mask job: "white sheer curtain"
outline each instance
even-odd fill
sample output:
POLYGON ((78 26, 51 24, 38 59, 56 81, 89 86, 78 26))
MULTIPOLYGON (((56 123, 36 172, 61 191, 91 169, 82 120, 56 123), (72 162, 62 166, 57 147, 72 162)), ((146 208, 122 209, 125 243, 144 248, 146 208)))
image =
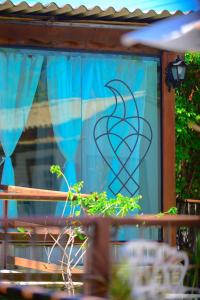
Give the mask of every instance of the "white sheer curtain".
MULTIPOLYGON (((24 129, 34 97, 40 76, 43 59, 43 55, 38 55, 21 53, 10 50, 4 51, 0 51, 0 115, 1 113, 0 122, 0 140, 5 156, 3 159, 4 164, 1 182, 2 184, 11 185, 15 185, 15 178, 11 158, 17 144, 24 129)), ((17 206, 16 201, 10 201, 8 208, 8 215, 13 217, 17 215, 17 206)), ((0 212, 2 212, 2 200, 1 202, 0 212)))
MULTIPOLYGON (((47 83, 49 103, 53 128, 56 142, 60 150, 66 161, 64 168, 64 173, 70 185, 72 185, 77 181, 76 168, 76 158, 77 148, 80 142, 81 128, 81 57, 76 55, 65 54, 63 55, 49 55, 47 59, 47 83)), ((69 207, 65 210, 65 203, 58 203, 56 209, 56 215, 60 216, 69 212, 69 207)), ((67 190, 67 184, 63 181, 61 185, 61 190, 67 190)))

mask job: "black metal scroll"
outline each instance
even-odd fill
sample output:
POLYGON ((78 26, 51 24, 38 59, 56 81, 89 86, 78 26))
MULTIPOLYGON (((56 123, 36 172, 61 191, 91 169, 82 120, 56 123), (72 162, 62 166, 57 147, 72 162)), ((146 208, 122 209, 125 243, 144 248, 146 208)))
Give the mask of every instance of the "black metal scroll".
POLYGON ((98 150, 104 160, 112 173, 113 177, 108 184, 108 188, 114 196, 122 192, 131 197, 137 193, 140 187, 138 180, 138 178, 134 178, 139 167, 144 160, 148 152, 152 142, 152 129, 149 123, 146 119, 139 115, 139 111, 137 103, 131 90, 127 84, 121 80, 115 79, 110 81, 105 85, 113 94, 115 98, 115 105, 113 111, 108 115, 101 117, 95 124, 93 132, 94 140, 98 150), (142 139, 146 140, 143 153, 140 157, 135 166, 130 166, 131 159, 133 159, 140 146, 142 139), (113 167, 112 163, 108 157, 108 153, 105 153, 104 145, 105 141, 108 145, 114 160, 118 165, 118 171, 113 167), (130 116, 130 111, 127 110, 125 96, 132 100, 132 104, 133 110, 130 116), (145 125, 147 134, 144 136, 143 129, 145 125), (122 89, 127 95, 122 95, 122 89), (125 152, 126 157, 123 156, 125 152))

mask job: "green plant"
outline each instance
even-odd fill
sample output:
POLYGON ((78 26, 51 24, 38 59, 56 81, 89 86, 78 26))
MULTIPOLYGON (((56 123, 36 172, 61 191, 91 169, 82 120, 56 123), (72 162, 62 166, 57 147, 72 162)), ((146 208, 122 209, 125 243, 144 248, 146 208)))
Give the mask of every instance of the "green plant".
MULTIPOLYGON (((98 193, 96 192, 91 194, 86 197, 82 197, 80 192, 83 187, 83 181, 81 181, 72 186, 69 186, 68 182, 67 182, 68 188, 68 193, 67 200, 70 201, 71 209, 71 213, 76 216, 83 214, 101 216, 106 216, 104 217, 113 216, 118 216, 122 217, 128 215, 132 211, 141 210, 141 206, 139 205, 139 201, 142 197, 139 195, 134 197, 130 197, 124 196, 120 194, 113 198, 108 198, 107 193, 105 192, 98 193), (75 193, 77 199, 73 200, 75 193)), ((51 173, 57 175, 57 177, 63 177, 67 181, 62 171, 58 165, 53 165, 50 169, 51 173)))
POLYGON ((198 287, 198 286, 200 283, 200 269, 199 271, 200 265, 200 232, 197 236, 196 241, 196 245, 195 250, 193 255, 192 260, 196 266, 194 273, 193 279, 192 282, 192 287, 198 287))
POLYGON ((131 289, 130 283, 129 280, 129 268, 127 264, 125 263, 121 264, 120 264, 113 267, 112 272, 112 279, 109 288, 110 299, 113 300, 132 300, 131 289))
POLYGON ((171 207, 165 212, 161 212, 156 215, 159 217, 161 217, 165 215, 177 215, 178 211, 179 210, 175 207, 171 207))
MULTIPOLYGON (((61 169, 59 165, 53 165, 50 169, 51 174, 56 174, 58 178, 62 177, 65 181, 67 185, 68 189, 66 196, 66 202, 62 214, 64 217, 67 205, 70 205, 70 216, 79 216, 84 214, 89 215, 94 215, 106 217, 113 216, 119 216, 123 217, 127 215, 132 211, 138 211, 142 209, 139 203, 141 196, 132 197, 130 198, 119 194, 115 197, 109 199, 106 192, 97 193, 93 193, 85 197, 82 196, 81 191, 83 187, 83 181, 79 182, 72 186, 70 186, 64 174, 61 169)), ((54 249, 57 245, 63 253, 60 263, 63 278, 69 293, 74 290, 71 271, 78 263, 84 255, 87 248, 87 243, 88 239, 86 234, 83 229, 75 220, 73 224, 67 222, 66 226, 59 235, 57 239, 56 239, 49 233, 54 241, 54 244, 51 249, 48 253, 48 262, 50 262, 51 256, 54 249), (79 248, 75 253, 73 252, 74 246, 75 238, 79 238, 81 242, 79 248), (65 246, 63 247, 61 243, 64 235, 65 239, 67 234, 67 241, 65 246), (80 251, 82 253, 79 257, 80 251)))
MULTIPOLYGON (((139 203, 141 196, 131 197, 131 198, 119 194, 115 197, 109 199, 106 192, 97 193, 97 192, 91 194, 86 197, 82 197, 81 191, 83 187, 83 181, 79 182, 72 186, 70 186, 59 165, 54 165, 50 167, 51 174, 56 174, 58 178, 62 177, 66 181, 68 188, 68 192, 66 198, 66 202, 71 206, 70 213, 71 216, 79 216, 84 214, 91 215, 108 217, 113 216, 117 216, 122 217, 126 216, 131 212, 141 211, 141 207, 139 203)), ((113 271, 112 281, 110 291, 111 299, 118 300, 122 299, 127 300, 131 300, 131 290, 129 285, 127 273, 125 269, 129 266, 125 265, 121 265, 116 267, 113 271)), ((75 221, 73 228, 70 224, 66 224, 66 229, 64 230, 64 234, 69 234, 69 239, 68 248, 73 248, 74 242, 74 238, 77 237, 82 241, 81 248, 84 254, 87 248, 87 236, 79 224, 75 221)), ((65 249, 62 261, 61 268, 67 264, 68 272, 67 280, 73 285, 71 278, 71 271, 77 264, 77 260, 75 263, 71 255, 72 251, 71 250, 66 255, 67 247, 65 249)), ((166 212, 157 215, 161 216, 168 214, 172 215, 177 213, 176 207, 172 207, 166 212)), ((56 241, 55 239, 55 245, 60 245, 59 239, 63 238, 61 234, 56 241)), ((65 211, 61 214, 64 215, 65 211)))
POLYGON ((187 66, 186 78, 181 86, 176 91, 176 191, 177 197, 182 199, 187 198, 198 198, 200 193, 200 157, 199 153, 200 145, 200 53, 186 53, 185 58, 187 66))

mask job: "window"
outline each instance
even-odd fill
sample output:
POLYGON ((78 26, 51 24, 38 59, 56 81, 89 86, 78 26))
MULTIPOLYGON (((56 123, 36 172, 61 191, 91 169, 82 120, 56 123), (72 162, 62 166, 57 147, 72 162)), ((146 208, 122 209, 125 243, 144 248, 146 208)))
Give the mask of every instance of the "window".
MULTIPOLYGON (((161 199, 161 163, 159 59, 155 57, 148 57, 117 54, 100 54, 77 52, 66 52, 20 49, 0 48, 0 93, 1 97, 0 106, 1 111, 0 130, 2 183, 16 185, 52 189, 66 190, 66 185, 58 180, 48 172, 52 164, 60 164, 70 184, 84 180, 84 192, 101 191, 106 190, 110 196, 120 193, 130 196, 140 194, 144 197, 141 201, 143 212, 154 213, 160 211, 161 199)), ((49 203, 11 202, 9 206, 9 215, 50 214, 59 216, 63 209, 63 203, 49 203)))

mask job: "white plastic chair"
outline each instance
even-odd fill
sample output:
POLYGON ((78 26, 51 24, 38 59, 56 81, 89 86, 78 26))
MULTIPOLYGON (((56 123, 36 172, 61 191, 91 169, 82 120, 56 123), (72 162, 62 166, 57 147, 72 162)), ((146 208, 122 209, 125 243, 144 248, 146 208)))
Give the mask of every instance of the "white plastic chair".
POLYGON ((138 240, 137 241, 133 241, 126 244, 124 254, 129 267, 129 279, 131 286, 133 299, 141 300, 154 299, 164 299, 167 294, 172 293, 170 294, 184 293, 185 289, 183 282, 185 275, 187 271, 189 262, 188 257, 185 252, 179 251, 175 248, 169 246, 169 245, 152 241, 138 240))

